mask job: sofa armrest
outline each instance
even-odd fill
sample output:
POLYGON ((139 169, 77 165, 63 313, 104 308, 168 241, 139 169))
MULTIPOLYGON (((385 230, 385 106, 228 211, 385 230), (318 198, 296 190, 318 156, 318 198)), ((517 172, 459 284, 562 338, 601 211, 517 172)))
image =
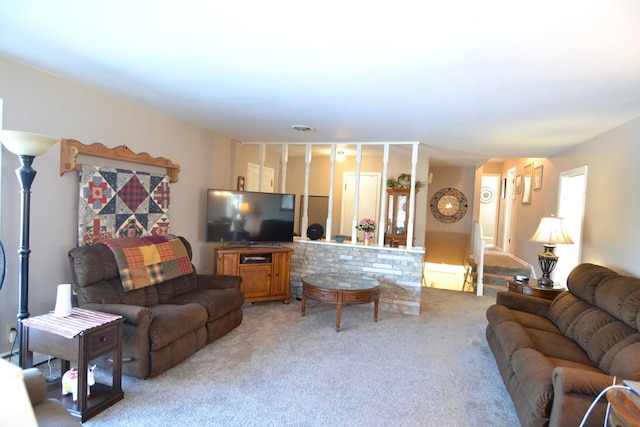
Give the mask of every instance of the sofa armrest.
MULTIPOLYGON (((622 378, 616 378, 604 373, 575 368, 563 367, 556 367, 552 374, 552 381, 554 392, 554 397, 549 427, 560 427, 570 425, 579 425, 596 397, 608 386, 622 382, 622 378)), ((606 400, 604 396, 593 409, 588 418, 587 426, 603 426, 606 409, 606 400)))
POLYGON ((29 368, 23 370, 24 383, 30 399, 32 406, 35 406, 44 401, 47 391, 46 380, 41 371, 37 368, 29 368))
POLYGON ((152 310, 146 307, 123 304, 107 304, 89 303, 81 305, 83 309, 88 309, 122 316, 125 322, 126 323, 135 325, 148 324, 152 321, 152 310))
POLYGON ((202 274, 197 274, 197 279, 200 289, 222 289, 233 288, 240 289, 240 286, 243 279, 239 276, 232 275, 202 274))
POLYGON ((551 305, 552 301, 545 299, 517 293, 513 292, 501 291, 497 293, 496 302, 497 304, 502 305, 514 310, 530 313, 543 317, 547 317, 548 310, 551 305))
POLYGON ((553 372, 552 377, 555 392, 563 394, 580 394, 595 397, 607 387, 614 384, 614 377, 617 385, 622 382, 622 378, 618 378, 604 373, 589 371, 581 369, 564 367, 556 367, 553 372))

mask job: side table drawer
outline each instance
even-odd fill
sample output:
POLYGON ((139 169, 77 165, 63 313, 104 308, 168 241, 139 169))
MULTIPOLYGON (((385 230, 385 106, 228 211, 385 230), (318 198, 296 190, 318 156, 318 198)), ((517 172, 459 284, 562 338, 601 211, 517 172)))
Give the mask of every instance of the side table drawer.
POLYGON ((343 302, 347 303, 368 302, 372 302, 378 297, 379 293, 379 289, 376 289, 368 291, 361 291, 353 293, 347 292, 343 293, 343 302))
POLYGON ((117 333, 117 329, 116 324, 112 326, 108 327, 90 334, 88 344, 89 359, 100 355, 111 350, 117 349, 118 344, 117 333))
POLYGON ((307 297, 318 300, 330 302, 334 302, 337 301, 337 293, 335 292, 325 291, 309 287, 308 287, 303 290, 307 297))

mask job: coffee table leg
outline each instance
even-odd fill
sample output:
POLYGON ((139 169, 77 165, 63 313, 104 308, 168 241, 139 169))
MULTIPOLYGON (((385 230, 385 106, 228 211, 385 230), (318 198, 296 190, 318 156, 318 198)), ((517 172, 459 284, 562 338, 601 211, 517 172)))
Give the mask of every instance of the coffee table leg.
POLYGON ((374 302, 374 321, 377 322, 378 320, 378 313, 379 303, 379 299, 376 299, 374 302))
POLYGON ((337 305, 336 312, 336 330, 338 333, 340 329, 341 317, 342 307, 342 303, 338 303, 337 305))
POLYGON ((301 306, 301 315, 304 316, 305 316, 306 312, 306 297, 303 293, 302 297, 301 306))

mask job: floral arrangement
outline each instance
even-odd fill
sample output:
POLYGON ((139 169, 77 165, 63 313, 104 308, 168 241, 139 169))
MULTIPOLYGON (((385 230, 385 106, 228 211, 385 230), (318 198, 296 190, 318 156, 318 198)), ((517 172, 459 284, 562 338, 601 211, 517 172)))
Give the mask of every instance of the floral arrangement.
POLYGON ((366 218, 362 218, 356 227, 357 230, 360 230, 365 232, 366 233, 371 233, 375 232, 376 228, 376 224, 374 220, 372 219, 366 218))

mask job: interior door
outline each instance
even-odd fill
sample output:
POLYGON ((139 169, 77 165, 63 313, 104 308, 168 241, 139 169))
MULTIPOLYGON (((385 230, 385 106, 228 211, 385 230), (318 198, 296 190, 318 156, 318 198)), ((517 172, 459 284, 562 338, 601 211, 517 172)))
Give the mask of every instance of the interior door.
POLYGON ((506 182, 504 182, 505 188, 501 190, 505 197, 503 200, 505 202, 504 211, 504 215, 502 219, 503 232, 502 239, 502 251, 506 253, 511 253, 511 245, 510 247, 512 229, 511 225, 512 221, 513 203, 515 199, 515 181, 516 171, 515 167, 508 170, 506 182))
MULTIPOLYGON (((380 188, 381 174, 377 172, 360 172, 360 185, 358 201, 358 209, 357 220, 364 218, 373 218, 379 225, 380 188)), ((340 234, 351 236, 357 231, 353 222, 353 215, 355 204, 356 172, 345 172, 343 175, 343 185, 341 211, 340 234)), ((376 233, 380 232, 379 228, 376 233)))
POLYGON ((566 280, 572 269, 580 263, 581 259, 581 247, 585 205, 586 197, 587 173, 587 166, 582 167, 560 173, 560 178, 558 208, 558 216, 564 219, 564 225, 574 244, 570 245, 557 245, 555 252, 559 259, 555 269, 552 273, 552 278, 556 282, 566 285, 566 280))
POLYGON ((249 191, 274 192, 274 179, 275 173, 274 169, 266 166, 262 168, 262 179, 260 179, 260 165, 251 163, 247 164, 246 190, 249 191))
POLYGON ((484 174, 481 179, 479 218, 483 232, 483 239, 486 247, 494 247, 497 240, 497 233, 498 213, 500 189, 500 175, 490 174, 484 174))

